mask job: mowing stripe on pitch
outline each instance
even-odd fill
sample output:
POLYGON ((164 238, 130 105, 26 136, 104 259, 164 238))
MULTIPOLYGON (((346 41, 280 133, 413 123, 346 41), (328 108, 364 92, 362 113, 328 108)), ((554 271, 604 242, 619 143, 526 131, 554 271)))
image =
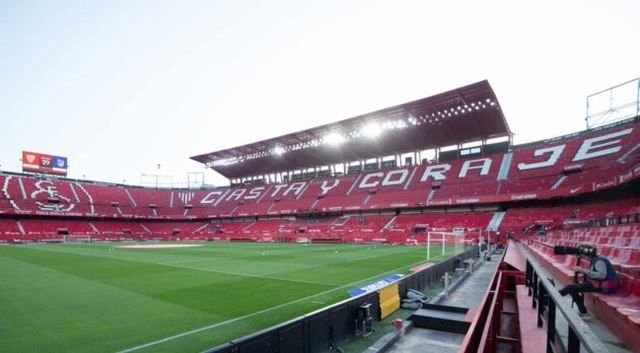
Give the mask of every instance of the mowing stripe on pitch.
MULTIPOLYGON (((180 260, 170 261, 165 261, 158 263, 163 265, 168 264, 175 264, 186 263, 216 261, 223 261, 231 259, 239 259, 257 256, 252 252, 250 253, 243 253, 238 255, 209 258, 194 258, 180 260)), ((270 256, 274 255, 278 256, 286 254, 293 254, 300 253, 300 249, 286 250, 262 248, 257 247, 253 248, 270 256)), ((328 252, 340 249, 339 247, 334 247, 328 248, 324 248, 308 249, 303 250, 307 253, 310 252, 328 252)))
POLYGON ((221 326, 246 319, 255 316, 305 301, 309 299, 333 292, 337 290, 357 285, 358 284, 387 274, 395 272, 406 267, 414 266, 424 262, 424 260, 411 264, 407 265, 379 274, 335 288, 299 299, 261 310, 253 313, 238 317, 225 321, 206 326, 196 329, 171 336, 163 338, 159 340, 118 351, 117 353, 126 353, 131 352, 152 346, 197 333, 221 326))
POLYGON ((198 268, 186 266, 181 266, 165 263, 159 263, 159 265, 199 271, 203 271, 224 274, 229 275, 233 275, 247 277, 257 278, 268 279, 291 282, 322 285, 329 286, 337 286, 340 284, 336 284, 314 281, 296 280, 292 279, 277 277, 258 275, 242 273, 216 270, 203 268, 198 268))

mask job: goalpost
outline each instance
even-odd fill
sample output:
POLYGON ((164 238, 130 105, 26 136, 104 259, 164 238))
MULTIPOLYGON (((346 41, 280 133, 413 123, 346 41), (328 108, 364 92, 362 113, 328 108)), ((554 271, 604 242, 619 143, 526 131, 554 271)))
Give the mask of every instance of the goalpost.
POLYGON ((432 256, 440 256, 445 255, 447 246, 452 246, 454 253, 458 253, 464 251, 465 241, 465 232, 455 232, 428 231, 426 240, 427 250, 427 260, 430 260, 432 256))
POLYGON ((64 242, 67 243, 74 243, 89 242, 93 241, 90 235, 69 234, 65 235, 64 236, 64 242))

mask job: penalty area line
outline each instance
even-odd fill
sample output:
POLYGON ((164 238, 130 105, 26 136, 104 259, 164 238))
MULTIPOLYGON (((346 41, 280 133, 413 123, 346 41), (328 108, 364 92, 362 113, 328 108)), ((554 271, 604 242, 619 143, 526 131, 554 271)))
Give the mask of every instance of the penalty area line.
POLYGON ((173 340, 225 325, 259 315, 308 300, 320 296, 345 288, 353 286, 379 277, 387 274, 392 273, 404 268, 414 266, 424 262, 426 262, 423 260, 412 264, 402 266, 395 269, 372 276, 368 278, 349 283, 342 286, 330 289, 326 291, 281 304, 248 314, 199 328, 163 338, 155 341, 118 351, 117 353, 127 353, 153 346, 173 340))

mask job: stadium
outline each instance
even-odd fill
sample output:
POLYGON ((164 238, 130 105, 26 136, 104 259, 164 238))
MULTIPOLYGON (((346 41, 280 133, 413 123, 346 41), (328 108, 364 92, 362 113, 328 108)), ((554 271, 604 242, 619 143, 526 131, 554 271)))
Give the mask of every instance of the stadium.
POLYGON ((637 70, 638 48, 628 39, 638 37, 640 3, 629 0, 517 3, 491 0, 450 2, 363 0, 317 2, 305 1, 24 1, 0 1, 0 353, 331 353, 640 353, 640 79, 637 70))
MULTIPOLYGON (((141 187, 65 178, 66 158, 23 152, 24 173, 1 173, 0 262, 9 275, 3 278, 2 291, 14 297, 3 306, 2 334, 3 352, 39 351, 130 352, 303 352, 348 351, 399 349, 404 341, 415 340, 438 351, 479 352, 590 351, 639 351, 640 315, 640 194, 640 120, 636 98, 631 116, 578 132, 523 145, 513 145, 507 120, 489 82, 482 81, 430 97, 270 139, 191 157, 229 178, 230 187, 178 189, 141 187), (587 293, 584 301, 597 318, 598 326, 586 324, 553 286, 574 282, 573 268, 580 257, 553 254, 554 245, 576 246, 584 242, 594 243, 614 264, 622 287, 615 294, 587 293), (414 310, 407 309, 404 300, 414 289, 431 297, 414 310), (399 324, 400 330, 392 331, 391 319, 399 324)), ((639 93, 638 79, 630 82, 639 93)))

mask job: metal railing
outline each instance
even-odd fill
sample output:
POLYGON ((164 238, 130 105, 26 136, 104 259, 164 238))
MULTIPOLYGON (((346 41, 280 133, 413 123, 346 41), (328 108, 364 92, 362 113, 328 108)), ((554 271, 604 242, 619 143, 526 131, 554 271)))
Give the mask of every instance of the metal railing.
POLYGON ((520 248, 526 259, 526 284, 529 290, 529 294, 532 298, 532 308, 537 309, 537 326, 542 327, 546 324, 547 335, 546 342, 546 353, 552 353, 566 352, 571 353, 578 353, 582 350, 594 353, 609 353, 609 350, 590 328, 578 315, 574 309, 565 301, 549 278, 549 275, 535 259, 522 248, 520 248), (568 333, 566 348, 560 337, 558 330, 558 314, 563 316, 567 325, 568 333))

